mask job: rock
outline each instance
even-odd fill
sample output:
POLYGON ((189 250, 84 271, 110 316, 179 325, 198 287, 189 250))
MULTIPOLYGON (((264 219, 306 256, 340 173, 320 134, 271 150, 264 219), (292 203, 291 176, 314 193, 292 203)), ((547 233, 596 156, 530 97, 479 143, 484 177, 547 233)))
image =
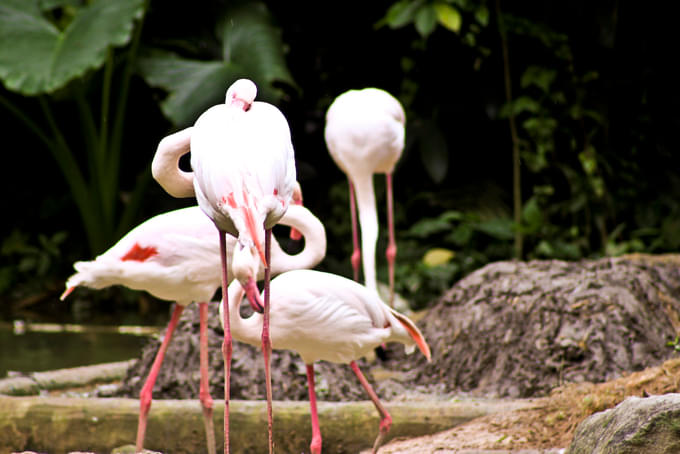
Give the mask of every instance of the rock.
POLYGON ((629 397, 614 408, 591 415, 578 426, 566 454, 672 454, 680 452, 680 394, 667 394, 645 398, 629 397))
POLYGON ((453 286, 427 313, 418 323, 433 352, 432 362, 428 364, 418 355, 409 360, 395 354, 395 359, 416 373, 414 382, 421 385, 442 383, 446 392, 469 392, 475 395, 506 397, 535 397, 544 395, 560 384, 586 382, 601 383, 660 363, 676 354, 668 345, 680 332, 680 269, 675 260, 653 260, 642 256, 570 262, 557 260, 509 261, 492 263, 468 275, 453 286))

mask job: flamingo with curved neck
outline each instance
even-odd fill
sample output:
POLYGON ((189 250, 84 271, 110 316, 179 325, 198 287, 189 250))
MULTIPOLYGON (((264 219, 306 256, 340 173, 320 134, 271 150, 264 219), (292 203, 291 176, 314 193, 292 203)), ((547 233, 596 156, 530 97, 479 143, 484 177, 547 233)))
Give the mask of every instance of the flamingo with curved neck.
MULTIPOLYGON (((136 441, 137 451, 142 451, 145 437, 147 417, 152 403, 152 391, 173 332, 185 307, 194 302, 198 302, 200 317, 200 398, 209 453, 215 454, 215 443, 212 416, 212 399, 209 393, 207 340, 206 331, 207 304, 221 285, 220 259, 214 225, 197 205, 157 215, 134 228, 112 247, 92 261, 80 261, 73 264, 76 271, 66 282, 66 289, 61 297, 62 301, 78 286, 100 289, 115 285, 122 285, 132 289, 146 291, 157 298, 177 302, 158 352, 140 394, 140 411, 136 441)), ((295 255, 289 255, 273 240, 271 266, 273 275, 289 270, 314 267, 324 258, 326 250, 326 235, 322 223, 305 207, 292 205, 279 223, 298 229, 305 239, 304 249, 295 255)), ((227 255, 231 258, 237 242, 236 238, 227 237, 227 255)), ((261 265, 256 274, 257 279, 263 279, 264 271, 261 265)))
MULTIPOLYGON (((415 323, 383 302, 375 292, 349 279, 333 274, 310 270, 293 270, 281 274, 271 281, 270 290, 274 296, 271 309, 272 317, 270 327, 273 348, 293 350, 301 356, 307 367, 307 372, 312 423, 312 438, 310 449, 312 454, 320 454, 322 442, 317 415, 313 363, 322 360, 338 363, 348 363, 373 402, 381 417, 378 435, 374 443, 373 452, 377 452, 391 426, 392 418, 362 373, 355 361, 383 343, 392 341, 403 343, 409 353, 417 346, 429 362, 431 355, 429 347, 415 323)), ((228 310, 232 324, 231 328, 234 339, 257 346, 262 314, 255 313, 248 318, 241 317, 239 310, 244 291, 236 281, 229 286, 228 310)), ((221 313, 225 312, 223 302, 219 304, 221 313)))

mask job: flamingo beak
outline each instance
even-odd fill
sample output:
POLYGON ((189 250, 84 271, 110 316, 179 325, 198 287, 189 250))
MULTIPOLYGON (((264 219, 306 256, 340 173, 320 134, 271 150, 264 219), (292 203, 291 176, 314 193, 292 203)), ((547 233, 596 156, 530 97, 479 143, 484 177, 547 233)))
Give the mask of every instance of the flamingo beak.
POLYGON ((76 288, 74 287, 69 287, 64 291, 60 297, 61 302, 62 301, 76 288))
POLYGON ((247 282, 244 287, 246 294, 251 306, 255 312, 262 313, 264 312, 264 306, 261 300, 259 291, 255 283, 254 279, 250 278, 247 282))

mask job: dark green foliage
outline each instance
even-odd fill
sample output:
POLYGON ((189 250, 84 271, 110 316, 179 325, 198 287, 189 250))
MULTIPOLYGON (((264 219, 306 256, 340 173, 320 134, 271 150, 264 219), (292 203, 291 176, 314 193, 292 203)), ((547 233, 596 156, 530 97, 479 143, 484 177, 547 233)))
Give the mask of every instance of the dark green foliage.
MULTIPOLYGON (((381 86, 402 101, 407 114, 407 145, 394 173, 397 243, 397 289, 418 308, 430 303, 462 276, 490 261, 513 257, 513 237, 523 236, 523 259, 593 257, 631 252, 675 252, 680 246, 680 187, 677 131, 680 117, 670 8, 617 3, 567 2, 498 2, 508 49, 512 100, 506 103, 498 3, 484 0, 409 0, 366 2, 210 2, 199 5, 151 0, 140 15, 135 12, 140 2, 117 0, 131 7, 104 45, 104 54, 94 51, 59 72, 20 88, 18 73, 1 72, 0 109, 7 143, 20 143, 19 150, 6 150, 5 193, 13 194, 5 207, 14 220, 3 228, 3 238, 16 229, 33 237, 55 238, 56 232, 70 232, 59 246, 82 260, 93 257, 138 222, 160 212, 193 202, 171 199, 150 179, 148 167, 159 140, 170 131, 189 124, 204 107, 222 99, 230 79, 246 76, 257 80, 261 98, 278 105, 289 119, 305 203, 325 224, 329 241, 327 258, 319 268, 350 276, 351 236, 346 178, 329 158, 323 138, 325 112, 335 96, 351 88, 381 86), (515 119, 521 162, 521 205, 514 209, 510 118, 515 119), (41 88, 43 95, 26 97, 41 88)), ((14 13, 28 8, 50 26, 37 37, 65 35, 86 8, 96 8, 99 2, 68 1, 30 2, 11 0, 1 7, 14 13)), ((386 282, 384 178, 375 176, 381 226, 377 258, 379 279, 386 282)), ((0 47, 1 66, 20 58, 24 48, 6 39, 0 47)), ((16 282, 18 265, 4 256, 1 276, 6 289, 16 282)), ((19 24, 0 21, 0 36, 15 36, 19 24)), ((102 40, 92 39, 83 52, 100 49, 102 40)), ((46 249, 41 256, 59 259, 46 249)))

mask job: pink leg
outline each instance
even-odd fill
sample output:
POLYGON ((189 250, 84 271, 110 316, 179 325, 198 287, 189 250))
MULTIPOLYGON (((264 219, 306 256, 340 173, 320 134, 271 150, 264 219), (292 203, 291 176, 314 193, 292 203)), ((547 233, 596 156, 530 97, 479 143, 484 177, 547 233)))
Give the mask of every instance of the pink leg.
POLYGON ((224 390, 225 394, 224 423, 224 454, 229 454, 229 407, 230 385, 230 371, 232 352, 232 341, 229 318, 227 284, 228 280, 226 254, 226 232, 219 230, 220 244, 220 251, 222 271, 222 292, 225 310, 223 312, 224 338, 222 347, 222 351, 224 360, 225 374, 224 390))
POLYGON ((160 347, 144 385, 140 393, 140 411, 138 425, 136 444, 136 452, 142 452, 146 429, 148 412, 149 412, 152 400, 152 391, 169 343, 184 308, 184 307, 176 303, 173 312, 160 347))
MULTIPOLYGON (((264 310, 262 334, 262 346, 264 358, 267 402, 269 454, 273 454, 273 418, 272 399, 271 376, 271 353, 272 349, 269 329, 270 311, 270 290, 269 286, 270 280, 270 267, 265 268, 264 283, 264 310)), ((271 239, 272 229, 265 229, 265 257, 267 264, 271 264, 271 239)))
POLYGON ((386 185, 387 199, 388 223, 389 235, 388 246, 386 250, 386 256, 388 264, 390 294, 389 305, 394 308, 394 264, 397 252, 394 230, 392 184, 392 177, 391 173, 386 173, 386 185))
POLYGON ((309 394, 310 410, 312 426, 312 440, 310 446, 310 454, 321 454, 322 450, 322 439, 319 425, 317 407, 315 389, 314 372, 314 368, 313 364, 307 364, 308 392, 309 394))
POLYGON ((378 449, 382 444, 386 435, 390 430, 392 423, 392 419, 389 413, 381 403, 377 395, 362 373, 355 361, 351 361, 350 365, 362 385, 365 389, 381 416, 381 420, 379 428, 379 433, 374 443, 372 452, 376 453, 378 449))
POLYGON ((209 391, 208 362, 208 340, 206 331, 207 321, 207 303, 201 302, 199 305, 200 329, 200 387, 199 396, 202 406, 203 411, 204 425, 206 432, 206 440, 209 454, 215 454, 215 438, 213 420, 213 401, 209 391))
POLYGON ((349 180, 350 204, 353 244, 353 251, 351 259, 354 275, 354 280, 358 282, 359 280, 359 268, 361 260, 361 255, 359 243, 359 235, 357 223, 355 192, 351 180, 349 180))

